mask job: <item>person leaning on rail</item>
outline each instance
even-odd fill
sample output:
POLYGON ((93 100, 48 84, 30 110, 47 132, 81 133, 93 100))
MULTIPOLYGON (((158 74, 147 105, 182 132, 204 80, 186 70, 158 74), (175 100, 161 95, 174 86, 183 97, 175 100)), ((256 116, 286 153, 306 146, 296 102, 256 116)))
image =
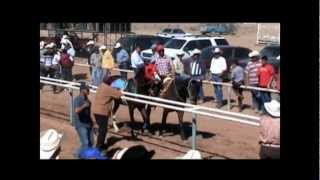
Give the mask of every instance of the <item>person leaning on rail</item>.
POLYGON ((120 98, 123 94, 121 91, 115 89, 108 85, 105 81, 108 78, 104 78, 104 80, 99 86, 97 89, 95 99, 93 102, 91 111, 92 113, 93 124, 94 128, 98 128, 98 134, 96 146, 98 148, 102 151, 104 144, 107 133, 108 124, 108 120, 111 114, 113 98, 117 98, 116 99, 120 98))

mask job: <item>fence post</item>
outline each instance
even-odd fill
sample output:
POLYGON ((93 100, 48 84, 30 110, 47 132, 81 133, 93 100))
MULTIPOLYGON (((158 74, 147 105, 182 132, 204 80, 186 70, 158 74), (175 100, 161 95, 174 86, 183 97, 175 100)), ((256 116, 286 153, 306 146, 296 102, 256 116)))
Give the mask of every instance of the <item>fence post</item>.
POLYGON ((196 150, 196 134, 197 130, 196 121, 196 114, 194 113, 192 113, 192 149, 195 150, 196 150))
POLYGON ((231 86, 228 86, 228 97, 227 102, 228 100, 227 104, 228 102, 228 109, 230 112, 231 108, 231 86))
POLYGON ((70 106, 69 110, 70 118, 70 123, 74 122, 73 121, 73 92, 72 88, 69 88, 69 96, 70 94, 69 103, 69 108, 70 106))

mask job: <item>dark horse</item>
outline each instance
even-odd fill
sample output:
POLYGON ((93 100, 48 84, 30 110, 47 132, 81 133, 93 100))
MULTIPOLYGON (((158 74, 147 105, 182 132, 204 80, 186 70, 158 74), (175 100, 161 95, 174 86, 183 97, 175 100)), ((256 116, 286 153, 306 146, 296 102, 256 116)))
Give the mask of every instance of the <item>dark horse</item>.
MULTIPOLYGON (((184 79, 178 78, 165 78, 162 85, 163 89, 161 90, 160 97, 166 99, 168 99, 185 103, 188 99, 190 100, 191 104, 197 104, 197 93, 199 90, 200 86, 199 81, 188 78, 184 79)), ((184 111, 181 111, 164 108, 162 118, 162 122, 161 127, 159 131, 159 135, 162 136, 166 123, 166 118, 167 120, 168 113, 175 111, 177 113, 179 122, 180 130, 180 135, 182 140, 186 140, 187 138, 185 134, 184 128, 183 125, 183 119, 184 111)), ((185 108, 182 106, 176 105, 178 107, 185 108)))
MULTIPOLYGON (((138 94, 150 96, 158 96, 160 92, 161 84, 157 80, 153 79, 149 79, 145 77, 144 68, 142 70, 138 71, 135 77, 128 80, 127 85, 127 86, 124 90, 124 91, 133 93, 138 94)), ((122 104, 127 104, 128 106, 131 124, 131 134, 134 138, 135 135, 133 126, 134 124, 134 110, 137 108, 141 114, 142 117, 144 122, 142 128, 141 127, 141 131, 143 134, 145 130, 149 132, 151 132, 150 125, 150 120, 151 106, 143 103, 140 103, 127 100, 128 101, 124 102, 120 99, 119 100, 115 99, 114 100, 114 108, 113 106, 112 114, 116 113, 121 103, 122 104)), ((121 78, 121 76, 109 76, 106 81, 107 84, 111 84, 114 80, 121 78)), ((137 97, 132 97, 135 98, 137 97)))

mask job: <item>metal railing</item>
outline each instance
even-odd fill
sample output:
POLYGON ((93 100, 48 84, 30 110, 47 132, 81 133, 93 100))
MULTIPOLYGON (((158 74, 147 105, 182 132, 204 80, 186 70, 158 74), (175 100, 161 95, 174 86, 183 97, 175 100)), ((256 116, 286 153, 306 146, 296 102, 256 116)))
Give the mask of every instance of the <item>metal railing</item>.
MULTIPOLYGON (((231 83, 215 82, 216 81, 203 80, 202 82, 206 84, 220 85, 228 87, 227 92, 228 92, 227 99, 228 110, 231 110, 231 99, 232 85, 231 83)), ((264 88, 251 86, 241 85, 240 88, 248 90, 253 90, 264 91, 274 93, 280 93, 280 91, 273 89, 264 88)), ((123 72, 133 73, 135 71, 122 69, 117 68, 113 68, 112 70, 123 72)), ((75 65, 84 67, 88 67, 90 66, 86 64, 76 63, 75 64, 75 65)))
MULTIPOLYGON (((133 93, 128 92, 124 92, 124 96, 120 97, 124 100, 147 104, 161 107, 175 110, 180 111, 188 112, 192 113, 192 149, 196 149, 196 116, 197 114, 221 119, 240 123, 255 126, 259 126, 259 122, 260 118, 255 116, 241 114, 241 113, 230 112, 212 108, 205 107, 197 105, 193 105, 188 103, 185 103, 169 100, 156 97, 152 97, 133 93), (177 105, 182 106, 184 107, 177 107, 177 105), (162 101, 164 103, 158 103, 162 101)), ((72 114, 73 106, 73 90, 79 90, 80 83, 61 80, 50 78, 40 76, 40 83, 58 86, 68 88, 70 93, 70 122, 73 118, 73 112, 72 114)), ((96 93, 97 86, 91 86, 90 92, 96 93)))

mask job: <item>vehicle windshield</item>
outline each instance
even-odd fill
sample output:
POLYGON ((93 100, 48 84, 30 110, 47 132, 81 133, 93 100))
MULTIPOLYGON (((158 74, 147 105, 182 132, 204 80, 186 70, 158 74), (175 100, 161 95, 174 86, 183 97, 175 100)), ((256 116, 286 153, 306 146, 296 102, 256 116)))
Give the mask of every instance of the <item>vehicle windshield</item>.
POLYGON ((229 43, 224 39, 215 39, 216 44, 219 46, 225 45, 229 45, 229 43))
POLYGON ((164 33, 170 33, 171 31, 171 29, 165 29, 161 32, 164 33))
POLYGON ((170 40, 167 42, 166 42, 164 46, 165 46, 165 48, 180 49, 186 41, 187 40, 172 39, 170 40))
POLYGON ((261 55, 269 57, 276 57, 280 55, 280 48, 278 47, 267 47, 261 50, 261 55))

